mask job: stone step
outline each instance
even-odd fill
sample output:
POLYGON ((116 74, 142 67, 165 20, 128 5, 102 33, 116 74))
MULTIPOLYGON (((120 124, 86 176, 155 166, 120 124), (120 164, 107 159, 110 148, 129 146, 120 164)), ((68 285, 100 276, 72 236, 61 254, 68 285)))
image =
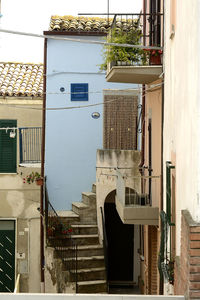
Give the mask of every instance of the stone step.
MULTIPOLYGON (((105 267, 104 258, 104 256, 91 256, 89 257, 78 257, 77 260, 77 269, 91 268, 104 267, 105 267)), ((64 258, 64 263, 65 261, 66 265, 70 264, 71 266, 71 262, 74 261, 74 258, 64 258)))
POLYGON ((96 183, 93 183, 92 188, 92 193, 95 193, 96 195, 96 183))
MULTIPOLYGON (((77 255, 78 257, 94 256, 102 256, 104 255, 103 246, 101 245, 83 245, 77 247, 77 255)), ((56 247, 54 253, 54 257, 57 258, 61 256, 64 258, 65 257, 72 257, 75 255, 74 252, 74 248, 70 247, 65 247, 59 248, 61 247, 56 247)))
POLYGON ((76 214, 80 216, 81 213, 88 208, 88 205, 84 204, 86 203, 80 202, 72 202, 72 211, 76 214))
POLYGON ((83 235, 83 234, 81 235, 71 235, 72 238, 78 246, 81 245, 90 245, 99 244, 99 239, 98 234, 89 234, 83 235))
POLYGON ((81 293, 106 293, 107 291, 107 284, 105 280, 94 280, 92 281, 81 281, 77 282, 77 287, 78 291, 76 292, 81 293))
MULTIPOLYGON (((81 269, 77 270, 77 281, 83 281, 98 280, 105 280, 106 276, 106 272, 104 267, 100 267, 98 268, 93 268, 81 269)), ((75 281, 76 277, 75 270, 71 270, 70 275, 72 281, 75 281)))
POLYGON ((77 223, 80 221, 79 215, 74 212, 71 210, 69 211, 57 211, 57 213, 61 222, 65 225, 68 226, 72 224, 77 223))
POLYGON ((89 224, 74 224, 71 226, 73 234, 97 234, 98 232, 98 226, 94 224, 93 225, 89 224))
POLYGON ((90 205, 91 207, 91 205, 96 208, 96 193, 90 192, 82 192, 82 202, 86 204, 86 205, 90 205))
POLYGON ((99 239, 98 234, 90 234, 82 235, 84 234, 78 235, 79 234, 74 235, 72 234, 70 239, 70 236, 71 235, 62 235, 51 237, 49 237, 49 246, 58 247, 68 247, 72 245, 72 241, 78 246, 83 245, 95 245, 99 244, 99 239), (71 241, 71 237, 72 239, 71 241))

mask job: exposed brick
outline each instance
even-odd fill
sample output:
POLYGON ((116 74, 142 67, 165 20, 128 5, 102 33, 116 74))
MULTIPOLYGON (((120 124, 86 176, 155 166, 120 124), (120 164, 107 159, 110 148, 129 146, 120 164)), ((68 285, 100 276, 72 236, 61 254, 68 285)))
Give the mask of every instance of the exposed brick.
POLYGON ((200 282, 191 282, 189 286, 191 290, 200 290, 200 282))
POLYGON ((191 298, 196 299, 194 298, 199 299, 200 299, 200 291, 194 292, 196 291, 191 291, 190 294, 190 300, 191 298))
POLYGON ((190 266, 190 273, 200 273, 200 266, 190 266))
POLYGON ((190 253, 191 256, 200 256, 200 249, 190 249, 189 253, 190 253))
POLYGON ((194 248, 192 249, 197 248, 195 249, 199 248, 200 250, 200 241, 191 241, 190 244, 190 248, 194 248))
POLYGON ((194 282, 200 281, 200 274, 190 274, 190 278, 189 276, 190 280, 191 281, 196 281, 194 282))
POLYGON ((191 257, 189 261, 191 265, 200 265, 200 257, 191 257))
POLYGON ((193 226, 191 227, 190 228, 190 232, 200 233, 200 226, 194 226, 196 227, 193 226))
POLYGON ((200 233, 191 233, 190 236, 190 240, 192 240, 195 241, 193 240, 200 241, 200 233))

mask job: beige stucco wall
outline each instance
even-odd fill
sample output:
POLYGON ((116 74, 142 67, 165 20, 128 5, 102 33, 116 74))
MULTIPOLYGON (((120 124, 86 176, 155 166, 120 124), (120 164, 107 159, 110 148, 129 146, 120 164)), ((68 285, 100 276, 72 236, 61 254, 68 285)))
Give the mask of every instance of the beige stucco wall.
MULTIPOLYGON (((34 183, 31 184, 23 183, 23 178, 27 175, 34 171, 40 172, 40 164, 30 166, 32 167, 19 166, 19 135, 17 135, 17 174, 0 174, 0 219, 16 219, 16 275, 21 273, 20 284, 21 291, 26 292, 40 292, 40 215, 37 209, 40 205, 40 188, 34 183), (22 257, 20 258, 19 253, 22 257)), ((33 109, 24 109, 23 107, 31 108, 32 107, 41 109, 42 101, 41 99, 34 100, 30 99, 21 99, 8 97, 4 98, 0 97, 0 103, 1 107, 0 112, 0 119, 16 119, 18 127, 41 127, 42 123, 42 111, 33 109)))
MULTIPOLYGON (((162 120, 162 80, 158 80, 150 84, 152 85, 146 85, 145 112, 145 154, 144 152, 145 158, 145 163, 144 161, 145 166, 149 166, 149 157, 148 159, 149 151, 149 138, 148 125, 149 119, 151 119, 152 135, 152 176, 161 176, 161 152, 162 120)), ((152 206, 156 207, 160 207, 160 178, 152 178, 152 206)), ((148 176, 148 171, 146 170, 144 174, 148 176)))
MULTIPOLYGON (((96 177, 96 186, 97 216, 97 220, 100 239, 100 243, 102 243, 103 236, 102 231, 102 222, 100 210, 100 207, 104 208, 104 203, 108 194, 114 190, 116 190, 116 184, 117 174, 115 169, 119 168, 120 173, 126 177, 126 186, 134 189, 138 192, 140 192, 140 183, 138 186, 138 191, 136 187, 135 180, 131 177, 136 176, 140 176, 139 166, 141 159, 140 151, 126 150, 122 150, 104 149, 102 150, 97 150, 96 177)), ((137 251, 139 248, 139 226, 135 224, 134 229, 134 281, 138 283, 138 277, 140 274, 140 264, 139 255, 137 251)))
MULTIPOLYGON (((176 239, 176 255, 180 255, 181 210, 185 208, 189 210, 194 220, 200 221, 200 197, 199 180, 200 166, 199 153, 200 149, 199 138, 200 119, 199 98, 199 39, 200 35, 199 28, 200 2, 195 0, 176 1, 175 31, 175 35, 170 37, 171 31, 170 0, 165 0, 165 42, 164 61, 165 83, 164 128, 164 176, 165 174, 165 161, 171 161, 175 164, 176 188, 176 230, 177 234, 176 239)), ((165 195, 165 183, 164 185, 164 197, 165 195)))

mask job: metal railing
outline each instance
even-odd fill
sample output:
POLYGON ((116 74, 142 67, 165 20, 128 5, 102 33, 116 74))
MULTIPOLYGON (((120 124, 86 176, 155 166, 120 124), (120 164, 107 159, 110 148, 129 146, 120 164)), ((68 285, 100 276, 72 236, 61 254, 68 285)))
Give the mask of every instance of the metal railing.
POLYGON ((161 182, 160 180, 160 176, 124 176, 118 169, 117 174, 117 183, 116 196, 123 206, 132 206, 137 205, 146 206, 144 205, 152 206, 153 203, 157 203, 158 206, 160 202, 160 192, 161 194, 160 186, 161 182))
POLYGON ((104 216, 103 209, 104 208, 100 207, 102 222, 103 238, 103 243, 104 255, 104 259, 106 271, 106 278, 107 288, 107 292, 109 292, 108 275, 108 243, 106 229, 104 216))
POLYGON ((163 211, 160 212, 161 224, 161 228, 160 247, 160 251, 158 257, 158 267, 161 279, 169 282, 174 285, 174 261, 170 256, 170 250, 168 246, 168 237, 170 233, 170 226, 167 214, 163 211))
MULTIPOLYGON (((163 13, 156 13, 144 14, 138 13, 140 14, 116 14, 114 17, 109 36, 109 42, 127 44, 137 45, 141 45, 147 47, 162 47, 163 43, 162 41, 163 19, 163 13)), ((134 65, 158 65, 162 63, 162 50, 158 48, 157 50, 145 49, 145 50, 137 48, 109 46, 108 49, 109 57, 112 57, 112 61, 110 67, 118 65, 123 65, 127 66, 134 65)))
POLYGON ((41 162, 41 144, 42 132, 42 128, 40 127, 25 127, 23 128, 19 128, 19 135, 20 155, 20 163, 37 163, 41 162))
POLYGON ((70 280, 75 283, 75 290, 77 294, 78 289, 77 282, 77 274, 78 262, 77 258, 78 248, 76 243, 73 239, 71 235, 72 231, 70 223, 64 223, 57 213, 56 211, 48 199, 48 195, 47 188, 45 188, 45 217, 46 237, 46 241, 47 245, 55 248, 57 256, 61 259, 66 271, 70 272, 70 280))

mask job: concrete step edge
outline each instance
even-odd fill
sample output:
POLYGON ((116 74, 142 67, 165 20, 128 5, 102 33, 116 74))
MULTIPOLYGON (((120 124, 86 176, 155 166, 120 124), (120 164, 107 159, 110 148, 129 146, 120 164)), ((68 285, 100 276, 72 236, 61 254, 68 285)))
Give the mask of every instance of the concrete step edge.
POLYGON ((71 227, 74 228, 97 228, 99 227, 95 224, 72 224, 71 227))
MULTIPOLYGON (((89 257, 85 256, 87 257, 77 257, 77 260, 80 261, 93 261, 100 260, 104 260, 104 256, 93 256, 89 257)), ((69 261, 74 260, 76 259, 73 257, 69 257, 71 258, 64 258, 65 261, 69 261)))
MULTIPOLYGON (((103 246, 101 245, 81 245, 77 247, 77 250, 91 250, 96 249, 94 250, 99 249, 103 249, 103 246)), ((65 246, 67 247, 62 247, 62 249, 56 249, 56 246, 55 248, 56 250, 61 251, 72 250, 75 248, 68 246, 70 247, 65 246)), ((53 249, 54 249, 54 247, 50 247, 53 249)))
POLYGON ((71 235, 72 240, 73 239, 84 238, 98 238, 98 234, 82 234, 84 235, 77 234, 79 235, 71 235))
POLYGON ((82 192, 82 195, 85 196, 90 197, 91 196, 96 197, 96 193, 90 192, 82 192))
POLYGON ((82 202, 72 202, 72 206, 74 206, 79 209, 85 209, 89 207, 89 206, 82 202))
MULTIPOLYGON (((77 273, 83 273, 96 272, 101 271, 105 271, 107 270, 103 267, 101 268, 95 268, 83 269, 85 268, 81 269, 79 269, 78 268, 77 273)), ((69 271, 72 273, 73 273, 77 272, 74 270, 69 271)))
POLYGON ((96 280, 92 281, 78 281, 77 284, 81 286, 82 284, 82 286, 93 285, 98 284, 96 285, 101 284, 106 284, 106 280, 96 280))

